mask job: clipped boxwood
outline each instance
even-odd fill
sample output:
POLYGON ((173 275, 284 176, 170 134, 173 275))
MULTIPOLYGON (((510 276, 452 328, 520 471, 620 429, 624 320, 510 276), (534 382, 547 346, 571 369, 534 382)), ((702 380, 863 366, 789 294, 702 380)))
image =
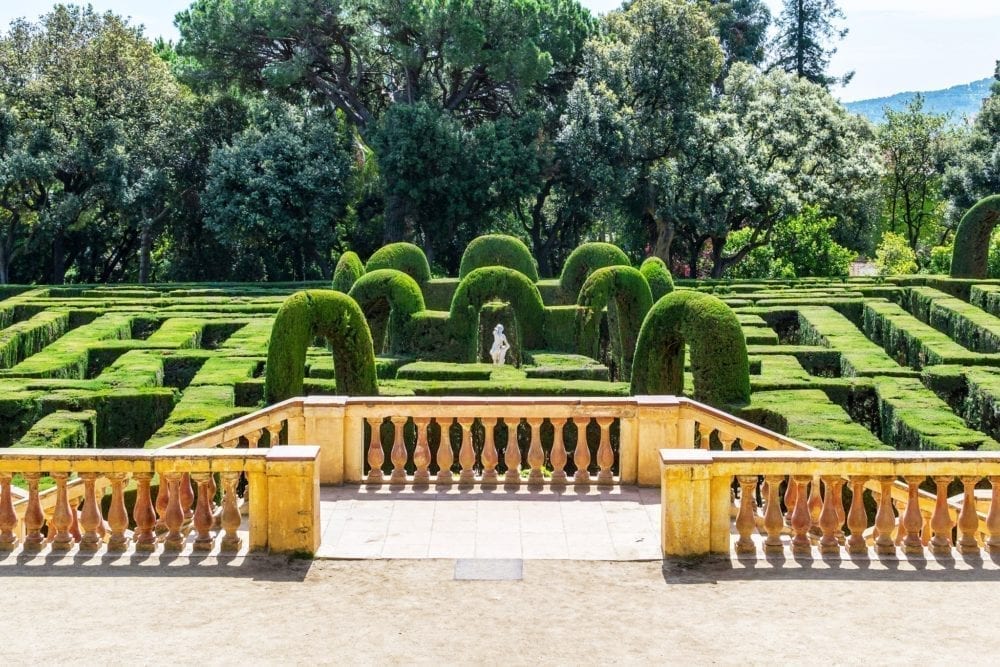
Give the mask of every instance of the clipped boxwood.
POLYGON ((950 274, 952 278, 987 278, 987 265, 991 234, 1000 220, 1000 195, 992 195, 977 202, 962 218, 956 232, 950 274))
POLYGON ((333 276, 332 285, 333 289, 342 292, 347 293, 358 279, 365 273, 365 268, 359 256, 354 251, 347 251, 342 254, 337 263, 333 276))
POLYGON ((636 344, 643 321, 653 304, 653 299, 649 284, 640 271, 629 266, 612 266, 599 269, 590 274, 579 293, 577 317, 577 349, 580 354, 597 359, 600 353, 600 322, 607 307, 609 327, 614 329, 619 345, 617 363, 622 380, 628 380, 631 376, 632 362, 636 344))
POLYGON ((394 354, 411 351, 413 347, 408 344, 406 331, 413 314, 425 310, 423 295, 418 284, 406 273, 392 269, 378 269, 361 276, 348 293, 359 305, 364 313, 369 326, 374 344, 378 351, 382 350, 388 332, 389 351, 394 354))
POLYGON ((690 363, 694 381, 694 399, 715 406, 729 406, 748 403, 750 396, 750 382, 748 353, 740 323, 733 311, 715 296, 691 291, 677 291, 665 296, 654 305, 643 322, 635 353, 631 386, 633 394, 681 394, 683 390, 685 345, 690 345, 690 363))
POLYGON ((371 334, 361 309, 353 299, 341 293, 332 291, 312 290, 295 293, 286 300, 277 313, 269 342, 265 381, 265 400, 270 404, 302 395, 306 350, 316 336, 326 337, 333 350, 337 388, 342 395, 374 395, 378 394, 375 359, 371 334))
POLYGON ((639 270, 646 279, 652 293, 652 297, 654 302, 673 291, 674 287, 672 276, 665 263, 661 258, 653 256, 644 260, 639 270))
POLYGON ((401 271, 413 278, 416 282, 422 284, 430 280, 431 274, 429 264, 423 251, 416 245, 406 242, 396 242, 384 246, 375 252, 369 259, 365 267, 366 273, 381 269, 393 269, 401 271))
POLYGON ((533 282, 537 282, 538 276, 536 263, 528 247, 519 239, 512 236, 500 234, 478 236, 468 245, 461 259, 459 278, 464 278, 475 269, 492 266, 498 266, 513 269, 521 272, 533 282))
POLYGON ((501 300, 510 303, 516 316, 523 349, 538 349, 544 346, 544 332, 545 310, 540 294, 531 280, 521 272, 504 267, 483 267, 473 271, 461 281, 452 302, 450 312, 450 322, 456 338, 462 342, 465 349, 461 361, 475 361, 478 345, 478 329, 479 311, 488 301, 501 300))
POLYGON ((595 270, 603 267, 619 265, 631 266, 631 262, 622 250, 613 244, 601 242, 590 242, 578 246, 569 256, 564 266, 560 279, 560 286, 566 294, 575 299, 587 278, 595 270))

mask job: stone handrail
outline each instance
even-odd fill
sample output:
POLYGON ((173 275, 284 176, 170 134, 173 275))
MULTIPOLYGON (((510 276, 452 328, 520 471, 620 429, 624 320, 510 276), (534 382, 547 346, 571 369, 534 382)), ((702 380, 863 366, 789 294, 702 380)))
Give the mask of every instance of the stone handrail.
POLYGON ((187 547, 186 531, 194 533, 193 551, 238 551, 242 545, 238 485, 244 475, 247 483, 243 498, 248 510, 248 550, 313 554, 319 545, 318 447, 291 446, 265 450, 177 449, 144 450, 71 450, 5 449, 0 456, 0 550, 10 550, 21 545, 27 554, 47 548, 55 553, 77 548, 82 552, 123 552, 128 550, 178 552, 187 547), (22 475, 28 484, 27 498, 15 509, 12 481, 15 474, 22 475), (105 517, 100 500, 102 483, 111 486, 110 507, 105 517), (56 487, 48 494, 39 493, 38 485, 42 475, 52 477, 56 487), (222 483, 222 505, 215 509, 216 476, 222 483), (126 503, 126 488, 131 480, 137 485, 133 501, 126 503), (42 495, 53 496, 51 516, 46 516, 42 495), (151 483, 155 474, 161 481, 154 506, 151 483), (223 532, 219 540, 212 530, 217 516, 223 532), (72 500, 82 487, 82 509, 72 500))
POLYGON ((686 451, 661 449, 662 541, 665 556, 731 553, 732 483, 735 476, 741 490, 735 524, 739 535, 735 545, 736 553, 755 554, 758 550, 757 532, 762 528, 766 535, 762 546, 765 554, 781 554, 789 546, 795 554, 810 554, 816 540, 822 553, 839 554, 843 545, 849 554, 869 554, 866 533, 874 526, 874 549, 880 555, 895 554, 899 545, 909 556, 921 556, 928 544, 935 555, 949 555, 953 548, 951 530, 957 526, 959 535, 957 547, 962 554, 977 554, 984 545, 994 554, 1000 552, 1000 452, 847 452, 783 451, 725 452, 700 450, 686 451), (988 514, 984 522, 976 508, 975 486, 987 478, 993 490, 988 514), (920 485, 931 479, 935 486, 934 509, 926 522, 919 504, 920 485), (871 527, 862 501, 867 484, 878 484, 878 511, 871 527), (949 508, 948 485, 957 478, 964 488, 957 522, 949 508), (907 492, 906 509, 897 520, 894 513, 892 488, 902 479, 907 492), (851 491, 850 509, 844 507, 842 489, 846 483, 851 491), (758 513, 756 497, 759 490, 764 499, 763 516, 758 513), (791 492, 779 497, 779 486, 786 481, 791 492), (791 528, 792 538, 785 541, 786 523, 791 528), (822 480, 823 491, 820 495, 817 480, 822 480), (849 538, 842 531, 846 523, 849 538), (783 499, 788 512, 781 510, 783 499))

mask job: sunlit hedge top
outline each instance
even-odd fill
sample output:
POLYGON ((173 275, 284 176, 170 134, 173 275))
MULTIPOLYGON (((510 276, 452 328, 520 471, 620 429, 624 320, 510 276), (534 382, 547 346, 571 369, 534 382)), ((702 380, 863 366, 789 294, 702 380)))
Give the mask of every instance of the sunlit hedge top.
POLYGON ((431 273, 429 264, 423 251, 417 246, 411 243, 403 242, 387 244, 375 252, 369 259, 365 268, 367 272, 382 269, 395 269, 406 273, 419 283, 424 283, 431 279, 431 273))
POLYGON ((536 263, 529 249, 521 240, 509 235, 497 234, 478 236, 468 245, 461 259, 459 277, 464 278, 475 269, 490 266, 501 266, 519 271, 529 278, 533 282, 538 282, 538 273, 536 263))

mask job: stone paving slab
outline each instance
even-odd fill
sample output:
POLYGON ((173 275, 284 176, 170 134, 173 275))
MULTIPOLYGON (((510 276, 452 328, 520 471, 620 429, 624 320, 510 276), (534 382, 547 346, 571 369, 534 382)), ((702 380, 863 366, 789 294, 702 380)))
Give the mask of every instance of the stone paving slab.
POLYGON ((322 487, 321 496, 322 544, 316 558, 349 559, 417 559, 436 558, 459 559, 553 559, 626 561, 657 560, 661 557, 659 542, 660 490, 628 487, 553 490, 522 487, 515 490, 477 486, 467 487, 382 487, 357 486, 322 487))

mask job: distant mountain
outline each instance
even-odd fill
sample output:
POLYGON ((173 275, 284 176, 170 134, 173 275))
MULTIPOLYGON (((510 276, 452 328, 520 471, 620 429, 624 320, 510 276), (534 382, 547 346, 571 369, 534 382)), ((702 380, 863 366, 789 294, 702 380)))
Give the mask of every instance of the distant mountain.
MULTIPOLYGON (((942 90, 923 92, 925 103, 924 110, 935 113, 950 113, 953 121, 960 121, 965 116, 971 117, 980 111, 982 100, 988 96, 994 79, 987 78, 967 84, 963 84, 942 90)), ((895 111, 903 110, 918 92, 903 92, 891 96, 846 103, 846 108, 852 112, 866 117, 874 123, 884 122, 884 108, 887 107, 895 111)))

